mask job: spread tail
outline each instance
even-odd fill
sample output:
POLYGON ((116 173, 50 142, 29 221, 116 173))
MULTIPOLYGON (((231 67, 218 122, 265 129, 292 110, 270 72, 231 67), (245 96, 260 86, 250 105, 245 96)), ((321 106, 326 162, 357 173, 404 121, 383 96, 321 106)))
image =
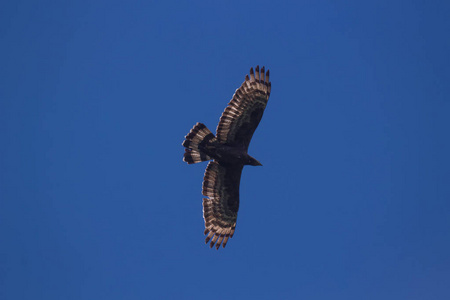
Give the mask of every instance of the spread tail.
POLYGON ((185 151, 183 160, 189 164, 197 163, 203 161, 211 160, 213 158, 207 154, 211 154, 215 147, 214 143, 218 141, 217 140, 213 133, 202 123, 197 123, 186 136, 182 144, 186 148, 185 151))

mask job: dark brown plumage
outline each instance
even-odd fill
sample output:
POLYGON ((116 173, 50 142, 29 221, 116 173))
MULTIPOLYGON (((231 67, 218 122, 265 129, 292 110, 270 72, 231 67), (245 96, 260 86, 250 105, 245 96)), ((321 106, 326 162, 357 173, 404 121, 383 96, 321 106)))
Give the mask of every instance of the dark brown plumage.
POLYGON ((254 70, 250 68, 250 78, 247 74, 244 82, 236 91, 221 117, 216 132, 216 137, 203 123, 197 123, 185 138, 183 144, 185 151, 183 160, 189 164, 197 163, 203 161, 212 160, 207 166, 204 177, 202 194, 207 197, 203 199, 203 211, 205 226, 206 243, 210 242, 210 247, 215 246, 217 250, 221 244, 224 248, 229 240, 234 234, 239 206, 239 188, 241 175, 244 165, 250 165, 257 166, 261 164, 247 153, 251 139, 262 117, 270 95, 271 85, 269 78, 269 70, 265 74, 264 67, 260 70, 258 65, 254 70))

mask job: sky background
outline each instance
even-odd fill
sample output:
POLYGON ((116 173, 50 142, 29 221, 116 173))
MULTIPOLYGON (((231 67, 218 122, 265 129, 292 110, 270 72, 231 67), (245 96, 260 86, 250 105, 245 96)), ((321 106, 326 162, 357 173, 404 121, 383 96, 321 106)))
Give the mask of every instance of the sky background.
POLYGON ((450 37, 450 2, 444 1, 106 1, 4 1, 0 6, 0 299, 6 299, 414 299, 450 299, 450 37), (263 167, 245 167, 241 182, 241 202, 236 232, 225 249, 212 250, 204 244, 201 188, 206 163, 188 165, 182 161, 182 140, 196 122, 203 122, 214 132, 221 113, 251 67, 258 64, 271 70, 272 92, 267 109, 251 143, 249 153, 263 163, 263 167))

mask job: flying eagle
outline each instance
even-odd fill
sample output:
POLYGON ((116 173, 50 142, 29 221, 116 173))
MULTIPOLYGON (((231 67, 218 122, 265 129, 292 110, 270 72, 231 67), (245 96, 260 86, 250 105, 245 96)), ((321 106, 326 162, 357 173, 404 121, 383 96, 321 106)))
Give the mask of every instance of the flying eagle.
POLYGON ((250 77, 246 75, 245 80, 236 91, 221 117, 215 135, 202 123, 197 123, 188 134, 182 144, 185 148, 184 161, 190 164, 211 160, 206 169, 204 177, 202 194, 207 197, 203 199, 203 214, 205 225, 206 244, 210 241, 211 248, 215 245, 218 250, 221 244, 224 248, 229 238, 234 234, 239 206, 239 189, 242 170, 245 165, 260 166, 261 164, 254 158, 247 154, 248 148, 252 137, 262 117, 270 95, 271 85, 269 78, 269 69, 265 74, 264 67, 257 66, 254 71, 250 68, 250 77))

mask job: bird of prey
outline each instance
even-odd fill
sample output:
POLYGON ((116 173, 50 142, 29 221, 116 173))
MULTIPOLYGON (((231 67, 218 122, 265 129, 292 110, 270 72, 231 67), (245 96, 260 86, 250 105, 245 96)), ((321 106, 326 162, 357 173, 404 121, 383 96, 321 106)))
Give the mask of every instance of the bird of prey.
POLYGON ((203 214, 205 225, 206 244, 210 241, 210 247, 215 246, 218 250, 221 244, 224 248, 229 240, 234 234, 239 206, 239 189, 241 175, 244 165, 260 166, 262 164, 247 153, 251 139, 262 117, 270 95, 271 85, 269 78, 269 69, 266 73, 263 67, 256 66, 255 71, 250 68, 250 77, 246 75, 245 80, 235 92, 231 100, 221 116, 215 135, 202 123, 197 123, 186 136, 182 144, 185 148, 183 160, 189 164, 212 160, 207 166, 204 177, 202 194, 206 197, 203 200, 203 214))

